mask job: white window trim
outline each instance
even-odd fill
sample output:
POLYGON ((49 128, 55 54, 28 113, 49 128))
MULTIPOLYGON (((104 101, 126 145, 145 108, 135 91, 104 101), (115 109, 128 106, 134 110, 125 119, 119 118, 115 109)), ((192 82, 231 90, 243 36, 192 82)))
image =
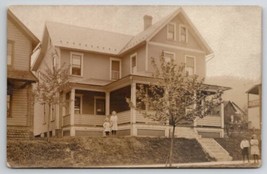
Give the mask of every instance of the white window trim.
POLYGON ((167 24, 167 40, 176 41, 176 23, 172 22, 171 22, 167 24), (168 38, 169 30, 169 25, 173 25, 174 27, 174 39, 168 38))
POLYGON ((83 53, 75 52, 70 52, 70 75, 73 76, 79 77, 83 77, 83 60, 84 54, 83 53), (73 75, 72 72, 72 55, 80 55, 81 57, 81 75, 73 75))
MULTIPOLYGON (((75 94, 75 98, 76 96, 79 97, 80 97, 80 116, 82 113, 83 106, 82 108, 83 104, 83 94, 75 94)), ((74 101, 74 114, 75 112, 75 99, 74 101)))
MULTIPOLYGON (((163 51, 163 57, 165 53, 168 54, 172 54, 174 58, 174 61, 176 61, 176 56, 175 52, 165 51, 163 51)), ((165 60, 165 57, 164 58, 165 60)))
POLYGON ((112 61, 119 61, 120 62, 119 71, 119 80, 121 77, 121 68, 122 70, 121 65, 122 67, 121 63, 121 59, 117 58, 110 57, 110 80, 112 80, 112 61))
POLYGON ((135 53, 131 55, 130 58, 130 74, 133 74, 137 72, 137 53, 135 53), (132 65, 132 58, 135 57, 136 57, 136 72, 133 72, 132 65))
POLYGON ((189 55, 185 55, 185 60, 184 58, 185 64, 185 68, 186 66, 186 61, 187 57, 190 57, 194 59, 194 74, 192 75, 196 75, 196 69, 197 71, 196 66, 196 57, 194 56, 189 55))
POLYGON ((186 26, 182 24, 180 24, 179 27, 179 42, 187 43, 188 43, 188 30, 187 26, 186 26), (181 38, 181 29, 183 26, 186 30, 186 38, 185 42, 182 41, 181 38))
MULTIPOLYGON (((96 115, 96 99, 104 99, 105 101, 105 97, 99 96, 94 96, 94 115, 96 115)), ((105 102, 106 104, 106 101, 105 102)), ((104 113, 104 115, 105 115, 105 114, 104 113)))

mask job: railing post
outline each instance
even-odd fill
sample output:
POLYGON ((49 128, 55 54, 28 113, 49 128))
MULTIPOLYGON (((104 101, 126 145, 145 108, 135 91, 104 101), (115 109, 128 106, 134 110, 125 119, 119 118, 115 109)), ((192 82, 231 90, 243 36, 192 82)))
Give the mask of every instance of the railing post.
POLYGON ((71 125, 70 132, 70 136, 75 136, 74 121, 75 121, 74 118, 75 113, 74 113, 75 97, 75 89, 71 89, 70 100, 70 127, 71 125))

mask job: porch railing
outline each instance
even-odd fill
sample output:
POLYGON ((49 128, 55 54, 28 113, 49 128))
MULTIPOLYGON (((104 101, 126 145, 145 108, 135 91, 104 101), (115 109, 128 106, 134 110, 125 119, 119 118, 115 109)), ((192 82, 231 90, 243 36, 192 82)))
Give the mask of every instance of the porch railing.
POLYGON ((216 115, 217 116, 206 116, 203 118, 199 118, 195 121, 195 125, 197 126, 201 126, 216 127, 221 127, 221 117, 216 115))
POLYGON ((260 106, 260 100, 258 99, 256 100, 252 100, 248 102, 248 107, 255 107, 260 106))
POLYGON ((75 114, 74 117, 74 122, 76 125, 80 125, 97 126, 102 126, 104 122, 104 119, 107 117, 104 115, 98 115, 82 114, 75 114))
POLYGON ((66 126, 70 125, 70 114, 63 116, 63 126, 66 126))
MULTIPOLYGON (((142 113, 138 112, 136 112, 136 122, 139 123, 154 124, 161 124, 161 123, 157 121, 152 121, 154 120, 144 117, 144 115, 142 113)), ((151 113, 153 114, 152 110, 151 113)))
POLYGON ((123 124, 130 123, 131 120, 130 119, 131 114, 130 109, 129 111, 125 111, 117 113, 118 119, 118 124, 123 124))

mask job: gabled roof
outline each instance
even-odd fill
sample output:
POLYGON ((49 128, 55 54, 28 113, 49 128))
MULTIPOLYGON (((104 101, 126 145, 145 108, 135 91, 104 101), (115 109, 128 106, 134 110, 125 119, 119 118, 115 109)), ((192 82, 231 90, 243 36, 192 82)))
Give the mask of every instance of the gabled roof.
POLYGON ((52 42, 54 46, 58 46, 67 48, 71 48, 89 51, 97 52, 101 53, 117 55, 121 50, 130 40, 132 36, 112 32, 81 27, 53 22, 47 22, 46 25, 49 34, 52 42))
POLYGON ((153 37, 162 29, 174 18, 179 14, 180 14, 187 20, 185 21, 189 23, 188 24, 192 29, 195 35, 196 35, 196 39, 202 44, 208 54, 209 54, 213 53, 212 49, 209 46, 196 28, 186 14, 182 8, 179 8, 169 15, 163 18, 159 21, 154 24, 145 30, 133 37, 129 43, 121 50, 120 54, 121 54, 133 48, 141 43, 145 41, 148 41, 153 37))
POLYGON ((247 91, 246 92, 246 93, 258 95, 259 93, 259 87, 263 84, 257 84, 252 87, 247 91))
POLYGON ((7 11, 8 18, 12 19, 22 30, 32 41, 34 45, 34 47, 40 42, 38 38, 22 23, 14 14, 9 8, 7 11))
MULTIPOLYGON (((143 43, 147 42, 151 39, 163 28, 174 18, 179 14, 182 15, 189 26, 193 30, 193 34, 207 54, 211 54, 212 50, 211 49, 195 27, 185 13, 181 7, 173 12, 169 15, 163 18, 145 30, 134 36, 127 35, 119 33, 112 32, 81 27, 65 24, 53 22, 47 22, 44 30, 48 32, 43 37, 43 43, 46 38, 48 33, 51 39, 53 45, 65 48, 71 48, 73 49, 89 51, 101 53, 113 55, 121 55, 125 53, 143 43)), ((35 62, 33 66, 33 70, 38 68, 42 58, 42 50, 40 55, 35 62)), ((42 44, 42 48, 47 47, 43 45, 44 43, 42 44)))

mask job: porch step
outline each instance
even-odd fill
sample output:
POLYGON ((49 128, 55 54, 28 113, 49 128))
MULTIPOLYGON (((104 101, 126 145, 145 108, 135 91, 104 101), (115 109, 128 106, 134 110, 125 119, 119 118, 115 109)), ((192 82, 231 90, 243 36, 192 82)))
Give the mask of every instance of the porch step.
POLYGON ((231 161, 232 159, 232 158, 226 150, 212 138, 197 138, 197 140, 200 144, 206 153, 208 153, 211 157, 216 159, 218 161, 231 161))
POLYGON ((32 138, 32 132, 30 131, 26 128, 8 128, 7 131, 7 138, 16 139, 28 139, 32 138))

